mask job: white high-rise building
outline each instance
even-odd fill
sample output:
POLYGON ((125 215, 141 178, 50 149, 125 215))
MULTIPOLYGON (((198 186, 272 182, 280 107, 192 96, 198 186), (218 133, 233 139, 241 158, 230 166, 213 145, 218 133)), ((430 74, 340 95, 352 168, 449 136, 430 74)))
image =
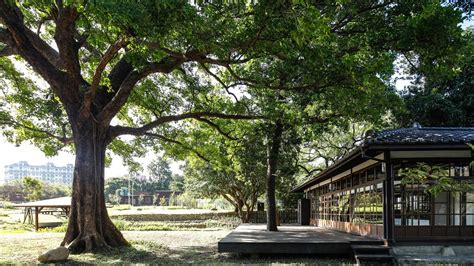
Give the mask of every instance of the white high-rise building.
POLYGON ((74 167, 73 164, 68 164, 65 166, 60 167, 56 166, 52 163, 48 163, 45 165, 30 165, 25 161, 21 161, 18 163, 11 164, 5 166, 4 173, 4 179, 5 183, 20 179, 26 176, 34 177, 46 183, 56 183, 68 185, 72 185, 74 167))

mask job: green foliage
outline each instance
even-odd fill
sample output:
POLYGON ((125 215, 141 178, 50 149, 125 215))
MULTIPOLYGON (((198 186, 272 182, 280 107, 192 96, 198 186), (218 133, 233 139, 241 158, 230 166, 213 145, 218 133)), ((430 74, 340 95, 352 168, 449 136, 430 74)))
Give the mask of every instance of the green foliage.
POLYGON ((159 203, 160 206, 166 206, 166 199, 164 196, 160 198, 159 203))
POLYGON ((116 194, 109 194, 108 196, 109 202, 115 205, 119 205, 121 200, 121 196, 116 194))
POLYGON ((176 194, 174 192, 170 195, 169 199, 169 203, 168 206, 175 206, 177 203, 176 194))
MULTIPOLYGON (((113 92, 108 74, 123 58, 139 71, 144 65, 157 62, 169 55, 192 53, 178 69, 168 74, 152 75, 138 83, 117 117, 117 121, 126 126, 139 126, 152 121, 158 116, 171 115, 182 112, 211 111, 230 113, 257 112, 274 119, 282 109, 287 111, 283 116, 290 124, 305 116, 340 123, 336 117, 375 121, 388 108, 398 109, 398 100, 390 83, 390 78, 394 72, 394 60, 401 55, 418 63, 404 66, 408 72, 420 74, 432 73, 440 77, 451 77, 460 56, 459 50, 467 41, 458 24, 463 20, 461 11, 454 5, 425 0, 399 2, 391 4, 361 3, 350 1, 327 1, 323 3, 291 2, 274 3, 270 1, 221 3, 174 1, 127 1, 123 2, 94 1, 89 3, 67 2, 68 6, 79 12, 74 26, 86 45, 77 51, 83 81, 90 82, 103 53, 120 37, 127 41, 126 51, 114 57, 102 75, 99 92, 113 92), (286 104, 264 101, 278 89, 282 89, 281 95, 286 104), (213 59, 232 62, 214 64, 211 60, 199 62, 203 56, 213 59), (214 76, 219 78, 219 82, 213 81, 214 76)), ((64 102, 46 86, 39 86, 16 68, 12 62, 21 58, 1 57, 0 62, 2 88, 12 88, 4 91, 0 114, 0 123, 5 127, 2 131, 10 141, 18 143, 29 139, 49 155, 54 155, 63 145, 54 138, 71 136, 71 126, 65 111, 64 102)), ((48 20, 56 11, 56 5, 48 1, 16 1, 28 27, 36 29, 41 20, 40 36, 51 44, 56 30, 55 21, 48 20)), ((135 170, 140 167, 132 158, 145 155, 147 143, 160 150, 179 149, 163 140, 158 143, 151 138, 139 140, 116 139, 109 146, 109 151, 122 155, 125 163, 135 170)), ((164 125, 153 132, 168 137, 180 132, 187 123, 176 125, 164 125)), ((188 136, 177 136, 178 140, 188 140, 188 136)), ((78 111, 70 106, 70 112, 78 111)), ((317 123, 306 120, 306 124, 317 123)))
POLYGON ((171 182, 173 182, 173 174, 169 165, 169 162, 163 158, 159 158, 161 159, 156 159, 151 162, 148 166, 148 172, 150 176, 151 182, 153 182, 155 187, 159 190, 169 190, 170 188, 171 182))
POLYGON ((237 208, 246 204, 250 206, 256 202, 256 200, 264 191, 266 164, 266 150, 263 141, 261 124, 242 123, 237 127, 230 129, 230 125, 224 129, 232 132, 232 138, 238 137, 238 142, 223 136, 211 129, 207 130, 198 124, 195 133, 195 142, 200 144, 196 150, 201 154, 205 154, 206 161, 190 152, 185 168, 185 178, 186 190, 200 197, 215 199, 222 196, 237 208), (246 130, 251 133, 246 135, 246 130))
POLYGON ((35 144, 38 147, 48 156, 56 155, 59 149, 65 148, 65 145, 54 138, 51 138, 52 135, 65 136, 71 133, 65 116, 64 109, 57 98, 46 88, 38 86, 33 80, 38 78, 30 68, 26 68, 27 75, 19 71, 10 58, 0 57, 0 88, 2 88, 2 94, 0 97, 0 129, 7 140, 18 145, 22 142, 28 140, 35 144))
POLYGON ((187 191, 186 192, 177 196, 177 204, 184 207, 189 208, 196 208, 197 206, 197 202, 196 198, 187 191))
POLYGON ((129 180, 124 177, 112 177, 105 180, 104 191, 104 195, 106 195, 106 200, 110 202, 111 200, 110 195, 113 195, 120 196, 116 193, 121 193, 122 189, 123 188, 128 187, 128 181, 129 180))
MULTIPOLYGON (((30 140, 50 156, 71 143, 70 137, 80 140, 91 139, 92 132, 79 130, 82 126, 99 123, 104 130, 104 139, 111 140, 109 151, 120 155, 131 170, 137 172, 141 167, 133 158, 144 156, 150 147, 178 160, 186 160, 190 168, 196 170, 196 187, 208 189, 209 195, 217 195, 216 188, 244 188, 245 199, 235 204, 253 202, 261 194, 266 148, 271 141, 272 126, 278 121, 284 126, 281 163, 276 173, 282 184, 292 183, 285 178, 293 178, 299 144, 326 131, 329 126, 339 126, 354 122, 376 123, 387 111, 400 109, 400 100, 393 88, 394 61, 402 56, 414 63, 402 66, 406 72, 420 76, 430 74, 441 78, 452 77, 460 57, 458 50, 467 41, 458 25, 463 21, 462 12, 451 4, 428 0, 387 2, 371 1, 299 1, 213 2, 203 1, 193 2, 181 1, 67 1, 55 3, 51 1, 10 1, 0 14, 22 14, 20 18, 3 15, 0 31, 12 33, 19 57, 0 57, 0 80, 3 94, 0 103, 0 125, 8 140, 17 143, 30 140), (165 117, 173 117, 177 114, 199 112, 230 114, 256 114, 266 120, 257 131, 253 123, 231 122, 216 118, 166 122, 132 133, 146 138, 117 139, 108 129, 138 128, 165 117), (99 83, 90 114, 81 112, 91 90, 91 85, 102 55, 120 39, 125 40, 126 46, 112 57, 99 77, 99 83), (49 82, 48 86, 38 86, 14 67, 14 60, 25 60, 45 80, 49 82), (117 111, 98 122, 94 117, 103 113, 109 103, 117 103, 117 111), (230 136, 225 139, 216 137, 207 131, 216 129, 230 136), (60 65, 47 55, 50 50, 59 51, 60 65), (61 31, 61 25, 62 17, 74 22, 65 30, 61 31), (15 32, 24 29, 40 29, 38 36, 22 32, 15 32), (118 79, 128 82, 114 82, 111 73, 118 74, 118 79), (74 18, 68 17, 64 10, 78 15, 74 18), (132 82, 128 78, 135 75, 142 77, 132 82), (161 71, 148 71, 158 65, 161 71), (19 10, 10 10, 11 5, 17 6, 19 10), (34 42, 39 37, 46 41, 34 42)), ((2 36, 2 47, 11 43, 2 36)), ((238 194, 229 190, 221 196, 238 194)), ((105 194, 114 194, 115 187, 105 194)))
MULTIPOLYGON (((158 178, 157 176, 153 176, 150 178, 132 178, 131 183, 131 189, 134 191, 147 192, 145 193, 154 194, 160 190, 168 190, 179 191, 169 188, 173 185, 174 189, 180 188, 179 182, 182 177, 178 175, 173 175, 170 171, 168 176, 163 178, 158 178)), ((129 177, 113 177, 105 180, 105 194, 107 197, 107 201, 111 202, 111 199, 109 195, 116 195, 117 191, 122 191, 123 188, 129 188, 129 177)), ((158 201, 154 201, 154 205, 158 203, 158 201)))
POLYGON ((41 199, 48 199, 62 197, 71 196, 72 192, 72 190, 70 186, 65 185, 61 184, 49 183, 42 183, 42 194, 41 199))
POLYGON ((23 191, 25 195, 25 197, 28 201, 32 201, 39 200, 42 196, 42 189, 43 185, 41 181, 35 178, 26 176, 22 178, 23 191))
POLYGON ((29 200, 28 195, 33 185, 35 192, 32 193, 40 193, 35 196, 35 199, 46 199, 62 197, 71 196, 71 188, 67 186, 61 184, 49 183, 44 183, 34 178, 29 177, 28 179, 32 179, 35 181, 30 182, 31 180, 27 181, 28 185, 25 185, 24 180, 11 182, 0 186, 0 198, 8 200, 10 194, 21 194, 24 198, 29 200), (38 188, 38 181, 40 185, 40 188, 38 188))
POLYGON ((449 176, 448 170, 447 170, 440 166, 434 165, 429 165, 425 163, 417 163, 416 167, 410 168, 401 169, 398 175, 402 177, 402 185, 411 184, 421 184, 425 185, 425 192, 429 193, 435 196, 442 192, 449 191, 456 191, 467 192, 474 191, 474 183, 468 181, 462 180, 457 180, 449 176))
POLYGON ((407 111, 395 114, 401 124, 406 126, 416 121, 420 123, 424 126, 472 126, 474 123, 474 93, 472 89, 474 85, 474 74, 472 66, 474 63, 474 49, 472 32, 464 33, 471 38, 471 42, 462 49, 459 49, 459 55, 461 58, 454 74, 441 80, 437 74, 428 73, 423 76, 423 82, 410 86, 404 91, 403 96, 407 111))
POLYGON ((12 209, 16 208, 14 206, 11 202, 5 201, 0 201, 0 208, 7 209, 12 209))

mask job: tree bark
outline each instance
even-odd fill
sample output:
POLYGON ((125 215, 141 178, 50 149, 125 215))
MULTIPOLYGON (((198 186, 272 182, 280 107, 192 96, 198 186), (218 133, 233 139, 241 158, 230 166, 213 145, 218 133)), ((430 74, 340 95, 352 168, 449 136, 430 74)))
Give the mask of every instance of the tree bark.
POLYGON ((75 128, 73 125, 74 139, 76 152, 71 209, 67 231, 61 246, 67 246, 73 253, 85 252, 89 252, 105 248, 129 245, 125 239, 109 218, 105 204, 104 187, 104 164, 106 147, 110 141, 108 135, 108 126, 99 126, 91 118, 90 121, 75 123, 75 128))
POLYGON ((283 126, 281 120, 276 120, 275 127, 271 139, 267 145, 267 172, 266 187, 267 209, 267 231, 278 231, 277 227, 276 210, 275 187, 275 179, 276 171, 278 163, 279 151, 281 143, 281 139, 283 131, 283 126))

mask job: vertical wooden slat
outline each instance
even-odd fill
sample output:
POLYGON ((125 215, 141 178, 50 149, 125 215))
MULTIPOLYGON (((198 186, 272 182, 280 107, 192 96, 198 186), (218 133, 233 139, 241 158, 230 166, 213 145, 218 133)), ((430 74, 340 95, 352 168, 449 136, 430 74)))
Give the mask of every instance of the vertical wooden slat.
POLYGON ((390 158, 390 153, 387 149, 384 153, 384 158, 386 165, 386 175, 384 183, 384 195, 383 199, 384 203, 384 232, 385 232, 384 236, 388 243, 392 243, 394 240, 393 230, 394 226, 393 203, 393 173, 392 164, 390 158))
POLYGON ((39 216, 39 207, 35 207, 35 230, 38 231, 39 227, 39 220, 38 222, 39 216))

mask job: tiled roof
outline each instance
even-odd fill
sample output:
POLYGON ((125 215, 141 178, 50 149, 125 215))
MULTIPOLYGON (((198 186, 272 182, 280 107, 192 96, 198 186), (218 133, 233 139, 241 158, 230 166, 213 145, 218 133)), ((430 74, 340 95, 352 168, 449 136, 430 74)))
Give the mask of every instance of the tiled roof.
POLYGON ((317 174, 311 179, 293 189, 292 192, 300 192, 318 182, 321 177, 328 176, 334 173, 334 171, 355 158, 359 158, 363 147, 367 148, 371 145, 399 145, 422 144, 439 144, 443 145, 457 144, 474 143, 474 127, 423 127, 415 122, 412 128, 401 128, 392 130, 388 130, 376 133, 367 133, 366 141, 362 145, 361 149, 355 149, 345 157, 341 159, 327 169, 317 174))
POLYGON ((403 128, 383 131, 372 135, 368 137, 366 143, 369 144, 431 144, 438 143, 442 144, 453 143, 474 143, 474 127, 422 127, 416 122, 412 128, 403 128))

